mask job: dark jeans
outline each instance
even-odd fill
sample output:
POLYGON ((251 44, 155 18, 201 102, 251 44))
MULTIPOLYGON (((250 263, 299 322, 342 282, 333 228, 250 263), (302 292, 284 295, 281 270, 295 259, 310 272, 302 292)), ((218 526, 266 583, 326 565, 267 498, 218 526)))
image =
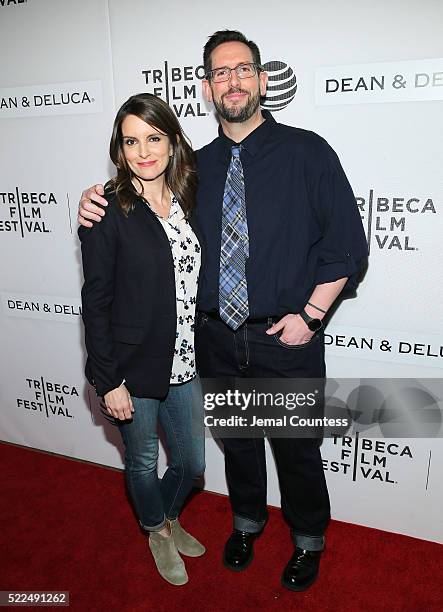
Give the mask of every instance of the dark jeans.
POLYGON ((199 378, 195 378, 189 382, 177 385, 171 385, 167 396, 161 400, 157 399, 132 397, 134 411, 132 420, 119 423, 119 427, 125 446, 125 473, 127 485, 139 522, 145 531, 160 531, 165 525, 166 519, 176 519, 195 479, 203 474, 205 468, 204 451, 203 408, 199 378), (161 480, 158 478, 157 465, 159 446, 158 427, 159 423, 165 434, 169 455, 168 467, 161 480))
MULTIPOLYGON (((281 342, 277 335, 269 336, 264 332, 276 319, 261 323, 245 323, 235 332, 221 321, 199 312, 196 327, 196 357, 201 378, 237 377, 260 378, 325 378, 324 337, 321 332, 305 345, 291 347, 281 342)), ((330 517, 329 498, 322 463, 318 439, 302 438, 275 438, 270 439, 278 473, 283 514, 291 529, 296 545, 309 550, 322 550, 324 545, 324 533, 330 517)), ((224 438, 226 476, 234 518, 234 528, 250 532, 260 532, 267 519, 267 494, 265 448, 263 439, 242 439, 224 438)))

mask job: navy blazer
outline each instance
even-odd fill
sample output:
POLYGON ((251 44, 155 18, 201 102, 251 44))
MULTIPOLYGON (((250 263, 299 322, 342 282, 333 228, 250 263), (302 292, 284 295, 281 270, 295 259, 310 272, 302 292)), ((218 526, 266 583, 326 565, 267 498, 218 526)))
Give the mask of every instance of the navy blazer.
MULTIPOLYGON (((85 371, 87 378, 95 388, 98 395, 103 395, 120 385, 124 379, 129 392, 136 397, 164 397, 168 391, 174 352, 176 333, 176 301, 174 268, 172 254, 168 238, 159 220, 146 203, 140 198, 136 200, 134 208, 126 217, 118 205, 114 195, 105 195, 108 202, 105 216, 91 228, 79 227, 78 232, 81 243, 84 277, 82 292, 82 314, 85 327, 85 342, 88 355, 85 371)), ((200 243, 202 242, 194 221, 190 219, 190 223, 200 243)))

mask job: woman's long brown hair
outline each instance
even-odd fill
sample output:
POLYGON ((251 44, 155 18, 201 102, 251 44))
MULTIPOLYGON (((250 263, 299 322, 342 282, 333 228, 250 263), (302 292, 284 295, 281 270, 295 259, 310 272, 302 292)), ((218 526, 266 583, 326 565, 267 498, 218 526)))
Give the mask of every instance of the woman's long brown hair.
POLYGON ((131 96, 121 107, 117 113, 110 142, 110 156, 117 169, 117 175, 105 184, 105 193, 115 193, 118 203, 125 215, 129 213, 139 195, 132 182, 133 177, 138 180, 127 164, 123 151, 122 122, 129 115, 134 115, 168 136, 173 149, 173 153, 165 172, 166 184, 176 197, 180 204, 186 217, 188 217, 194 205, 197 185, 197 176, 194 152, 177 119, 170 107, 162 100, 153 94, 143 93, 131 96))

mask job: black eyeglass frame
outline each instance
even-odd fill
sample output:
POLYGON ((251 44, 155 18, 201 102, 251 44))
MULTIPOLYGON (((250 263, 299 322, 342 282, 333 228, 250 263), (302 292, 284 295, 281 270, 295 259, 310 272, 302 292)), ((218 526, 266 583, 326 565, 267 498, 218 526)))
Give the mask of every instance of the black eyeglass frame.
POLYGON ((243 80, 257 75, 264 70, 263 66, 254 62, 244 62, 239 64, 233 68, 229 68, 228 66, 223 66, 213 69, 209 71, 205 74, 205 78, 209 81, 216 82, 224 82, 228 81, 231 77, 232 71, 235 71, 239 79, 243 80), (230 70, 229 75, 227 78, 220 81, 214 81, 213 76, 213 72, 223 69, 230 70), (252 66, 255 70, 254 74, 245 77, 240 75, 238 69, 243 66, 252 66))

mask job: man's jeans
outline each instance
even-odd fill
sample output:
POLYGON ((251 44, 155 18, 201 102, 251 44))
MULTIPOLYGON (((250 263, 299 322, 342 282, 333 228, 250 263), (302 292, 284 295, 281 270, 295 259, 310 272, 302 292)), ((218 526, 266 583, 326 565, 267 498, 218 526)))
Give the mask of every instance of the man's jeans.
MULTIPOLYGON (((307 344, 299 346, 286 345, 279 338, 280 333, 273 336, 265 334, 266 330, 277 320, 272 318, 262 323, 244 323, 235 332, 221 321, 214 319, 203 313, 198 313, 196 329, 196 356, 199 373, 202 378, 244 377, 249 378, 324 378, 325 372, 323 333, 319 333, 307 344)), ((324 546, 324 535, 330 516, 329 498, 322 463, 318 439, 300 438, 289 439, 274 437, 269 440, 274 453, 280 486, 282 512, 291 529, 293 538, 297 546, 310 550, 322 550, 324 546)), ((224 438, 225 468, 231 504, 234 516, 234 528, 248 532, 260 532, 267 520, 267 488, 265 447, 263 438, 247 439, 224 438)))
POLYGON ((163 400, 132 397, 134 411, 132 420, 118 424, 125 446, 125 471, 127 486, 142 528, 148 531, 158 531, 165 527, 166 519, 175 520, 178 515, 195 479, 202 475, 205 469, 204 450, 203 406, 199 379, 195 377, 192 381, 177 385, 171 385, 167 396, 163 400), (157 472, 157 466, 159 446, 158 423, 165 433, 169 457, 169 466, 160 481, 157 472))

